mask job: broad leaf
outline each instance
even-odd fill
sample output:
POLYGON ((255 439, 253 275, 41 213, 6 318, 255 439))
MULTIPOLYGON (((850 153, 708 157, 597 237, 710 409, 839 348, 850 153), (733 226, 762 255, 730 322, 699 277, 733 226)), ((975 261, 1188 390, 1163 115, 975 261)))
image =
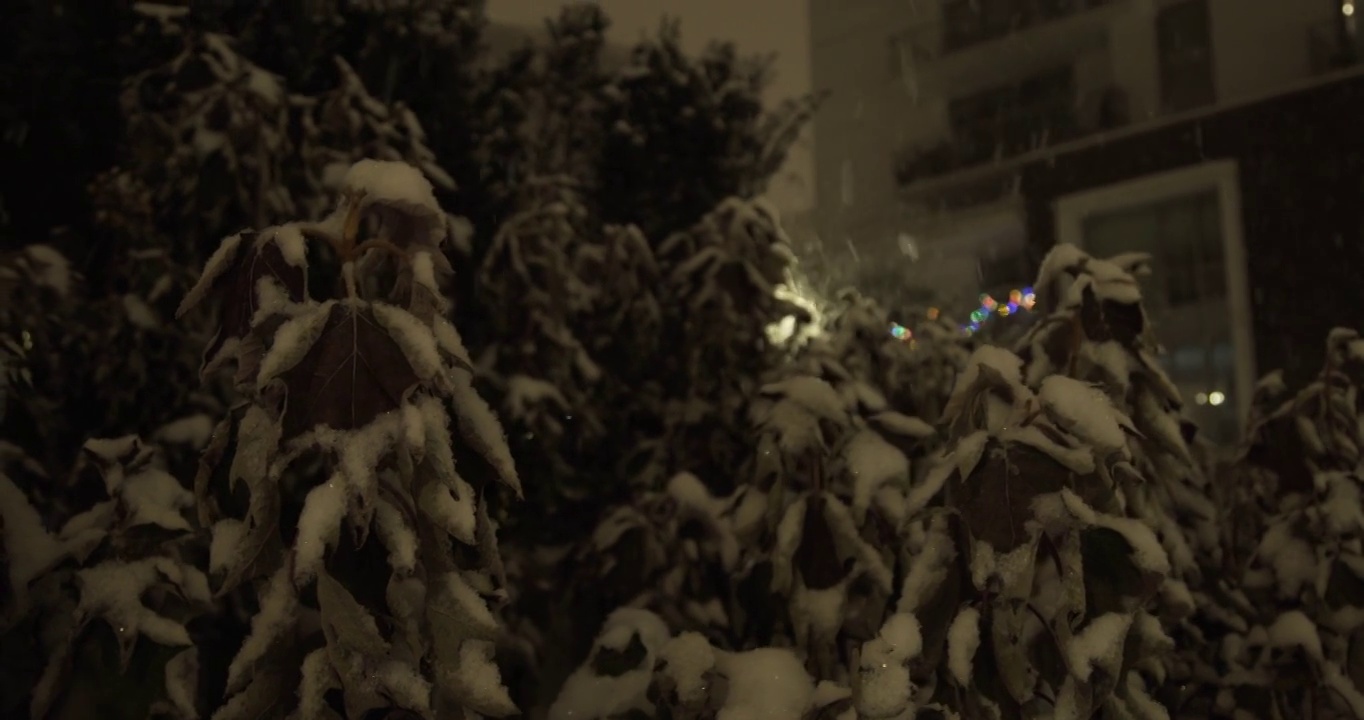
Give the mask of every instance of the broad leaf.
POLYGON ((959 511, 972 538, 989 543, 998 552, 1008 552, 1027 542, 1029 535, 1025 527, 1033 517, 1032 502, 1038 495, 1060 491, 1072 475, 1071 471, 1044 453, 1028 446, 1015 444, 1002 444, 992 440, 987 446, 984 458, 966 478, 956 474, 949 483, 950 503, 959 511))
MULTIPOLYGON (((325 320, 305 353, 292 363, 283 358, 277 367, 270 362, 278 352, 282 358, 296 352, 298 348, 280 348, 280 338, 263 366, 260 381, 263 386, 278 376, 288 390, 282 420, 284 442, 321 425, 338 430, 355 430, 364 427, 381 414, 399 409, 405 397, 420 381, 413 365, 396 340, 375 319, 371 305, 359 302, 326 303, 313 312, 326 313, 325 320)), ((315 322, 317 318, 300 318, 290 322, 315 322)), ((289 339, 287 324, 278 335, 289 339)))
POLYGON ((276 232, 261 233, 247 232, 226 239, 208 262, 198 284, 188 292, 176 314, 179 318, 211 294, 217 295, 221 302, 218 330, 204 352, 203 372, 207 372, 231 358, 237 345, 250 334, 255 316, 263 303, 260 291, 262 279, 273 284, 289 302, 303 302, 307 297, 307 268, 302 249, 303 239, 292 233, 282 236, 276 232))

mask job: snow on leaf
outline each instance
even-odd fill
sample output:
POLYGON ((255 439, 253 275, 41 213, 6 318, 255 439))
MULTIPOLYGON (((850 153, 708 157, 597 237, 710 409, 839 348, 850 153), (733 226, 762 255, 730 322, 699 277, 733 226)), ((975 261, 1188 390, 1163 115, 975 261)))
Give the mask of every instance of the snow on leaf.
POLYGON ((205 350, 203 371, 207 372, 226 360, 235 344, 249 334, 261 302, 258 292, 259 282, 264 279, 277 284, 289 301, 298 303, 307 299, 307 269, 303 266, 292 264, 273 233, 244 233, 226 238, 208 262, 197 284, 188 292, 176 314, 177 319, 199 304, 211 293, 219 295, 221 303, 217 332, 205 350))
POLYGON ((86 617, 102 617, 112 627, 119 642, 121 662, 126 665, 138 637, 143 636, 159 644, 171 646, 188 646, 192 644, 188 632, 182 624, 156 613, 143 604, 142 597, 152 587, 162 581, 162 571, 173 564, 165 558, 152 558, 129 563, 113 560, 77 571, 77 580, 80 590, 79 613, 86 617))
POLYGON ((679 701, 684 704, 693 705, 703 701, 709 689, 707 685, 707 673, 714 668, 716 661, 715 650, 701 633, 690 632, 682 634, 668 642, 659 652, 660 664, 666 664, 664 671, 673 681, 679 701))
POLYGON ((320 648, 309 653, 302 663, 300 684, 298 689, 299 701, 297 716, 300 720, 311 718, 322 720, 342 720, 340 715, 327 703, 325 696, 327 692, 341 689, 339 679, 328 657, 326 648, 320 648))
POLYGON ((472 485, 456 475, 451 483, 429 483, 421 491, 421 509, 443 530, 462 543, 469 545, 475 544, 475 498, 472 485))
POLYGON ((901 716, 909 709, 914 688, 908 664, 922 649, 921 628, 912 614, 900 613, 889 618, 877 637, 863 644, 854 696, 855 704, 861 715, 876 718, 901 716))
POLYGON ((1132 615, 1125 613, 1107 613, 1093 619, 1072 638, 1066 648, 1067 658, 1072 672, 1080 681, 1088 681, 1096 667, 1103 669, 1108 676, 1115 677, 1122 659, 1123 649, 1132 621, 1132 615))
POLYGON ((847 464, 854 486, 852 510, 856 518, 864 517, 877 490, 886 483, 898 480, 907 482, 909 477, 909 461, 900 450, 883 439, 878 433, 868 430, 862 430, 852 437, 846 449, 847 464))
POLYGON ((1048 410, 1055 415, 1061 427, 1091 443, 1104 454, 1126 447, 1125 427, 1130 428, 1130 423, 1117 410, 1099 388, 1063 375, 1052 375, 1043 380, 1038 396, 1048 410))
POLYGON ((211 416, 202 413, 181 418, 161 426, 153 433, 153 440, 164 443, 185 445, 195 449, 201 449, 207 444, 214 430, 215 422, 211 416))
POLYGON ((934 593, 947 577, 949 565, 956 560, 957 555, 955 543, 949 534, 945 518, 938 516, 931 521, 921 546, 911 557, 908 570, 905 574, 901 586, 900 598, 897 605, 897 613, 914 613, 925 607, 932 599, 934 593))
POLYGON ((462 437, 495 470, 498 480, 515 492, 518 498, 523 496, 520 480, 501 424, 493 410, 471 385, 472 378, 467 372, 455 369, 452 396, 458 426, 462 437))
POLYGON ((460 644, 457 662, 450 669, 437 669, 438 677, 443 672, 445 676, 443 685, 456 698, 469 709, 482 715, 498 718, 516 714, 517 710, 502 682, 499 670, 493 659, 495 646, 489 641, 469 639, 460 644))
POLYGON ((376 507, 375 517, 377 530, 380 538, 389 552, 389 562, 394 570, 402 574, 409 574, 415 571, 418 552, 418 540, 415 532, 408 524, 401 510, 385 498, 380 498, 376 507))
POLYGON ((375 318, 402 349, 419 379, 427 383, 440 372, 442 367, 438 344, 431 328, 409 312, 397 307, 376 302, 371 306, 375 318))
POLYGON ((173 531, 191 531, 191 525, 180 512, 193 505, 194 494, 182 487, 174 477, 160 470, 149 468, 130 476, 120 488, 119 497, 128 513, 127 526, 154 525, 173 531))
POLYGON ((129 474, 137 472, 148 465, 154 453, 153 449, 145 445, 137 435, 129 435, 117 438, 98 438, 89 440, 81 447, 86 457, 93 460, 105 482, 105 490, 111 496, 116 496, 129 474))
POLYGON ((974 658, 981 641, 979 630, 980 612, 974 608, 966 607, 961 610, 952 622, 947 634, 948 666, 955 680, 964 688, 972 687, 972 671, 974 658))
POLYGON ((498 623, 487 603, 464 578, 459 571, 450 571, 445 573, 435 582, 427 609, 429 619, 433 631, 455 639, 469 638, 487 640, 495 639, 498 634, 498 623))
POLYGON ((968 477, 973 473, 983 455, 989 439, 989 433, 982 430, 970 434, 959 440, 953 449, 951 456, 955 462, 958 474, 962 477, 968 477))
POLYGON ((198 717, 196 702, 198 694, 198 679, 200 668, 198 648, 191 647, 179 653, 166 663, 164 671, 164 679, 167 699, 181 718, 193 719, 198 717))
POLYGON ((1267 630, 1270 644, 1275 647, 1283 648, 1298 647, 1302 648, 1309 658, 1320 661, 1324 658, 1322 640, 1314 622, 1299 610, 1292 610, 1280 614, 1267 630))
POLYGON ((259 675, 253 671, 260 666, 271 648, 293 625, 300 608, 287 567, 280 567, 266 584, 260 598, 260 608, 251 619, 251 630, 229 666, 227 676, 227 692, 239 693, 257 680, 259 675))
MULTIPOLYGON (((1063 489, 1061 496, 1068 511, 1081 521, 1118 536, 1128 548, 1133 562, 1141 569, 1147 572, 1163 575, 1170 573, 1170 562, 1167 554, 1153 531, 1139 520, 1133 518, 1117 517, 1096 512, 1091 508, 1071 490, 1063 489)), ((1094 534, 1092 529, 1088 534, 1094 534)))
POLYGON ((420 217, 434 225, 444 227, 445 216, 435 198, 431 184, 418 168, 404 162, 363 159, 351 166, 343 180, 344 192, 360 197, 365 205, 374 204, 389 206, 420 217))
POLYGON ((298 531, 296 535, 293 576, 296 583, 305 584, 312 580, 322 566, 327 550, 339 541, 340 528, 348 509, 348 484, 343 473, 335 473, 327 482, 317 485, 308 492, 298 522, 298 531))
POLYGON ((802 375, 769 384, 761 388, 764 395, 776 395, 790 400, 820 418, 840 423, 846 421, 846 410, 842 399, 830 384, 818 378, 802 375))
POLYGON ((729 681, 729 692, 724 704, 716 716, 717 720, 747 720, 751 718, 800 718, 809 708, 814 696, 815 685, 800 660, 791 650, 783 648, 761 648, 744 652, 721 655, 717 658, 717 667, 729 681))
POLYGON ((412 362, 399 343, 375 320, 373 307, 363 303, 338 302, 325 304, 312 312, 325 314, 325 322, 305 354, 294 363, 270 361, 290 349, 277 342, 263 363, 258 383, 263 388, 278 376, 288 390, 282 421, 284 441, 296 437, 319 425, 339 430, 357 430, 369 424, 381 414, 399 409, 407 395, 421 381, 412 362))
POLYGON ((433 318, 433 331, 439 346, 445 356, 453 362, 455 367, 471 374, 474 372, 472 361, 460 335, 455 326, 443 317, 437 317, 433 318))
POLYGON ((930 438, 936 434, 932 426, 920 418, 893 411, 882 411, 869 418, 872 424, 885 432, 910 438, 919 439, 930 438))
POLYGON ((213 525, 211 532, 211 539, 209 553, 209 572, 216 574, 226 571, 234 561, 235 557, 239 552, 247 530, 246 522, 231 518, 224 518, 213 525))
POLYGON ((72 273, 67 258, 51 246, 43 244, 30 244, 24 248, 28 269, 35 284, 51 289, 64 298, 70 294, 72 282, 72 273))
POLYGON ((129 293, 122 296, 122 303, 125 315, 131 325, 142 330, 155 330, 161 326, 161 320, 157 316, 155 311, 142 297, 129 293))

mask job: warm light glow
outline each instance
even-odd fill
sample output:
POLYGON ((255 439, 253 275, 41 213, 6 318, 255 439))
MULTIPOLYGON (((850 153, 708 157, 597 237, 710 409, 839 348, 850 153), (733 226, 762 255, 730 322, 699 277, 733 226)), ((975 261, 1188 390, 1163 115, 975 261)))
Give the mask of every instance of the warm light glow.
POLYGON ((1208 394, 1200 392, 1195 395, 1195 400, 1196 404, 1201 405, 1207 404, 1208 400, 1208 394))
POLYGON ((1344 2, 1341 8, 1342 12, 1345 16, 1349 17, 1353 15, 1355 10, 1353 2, 1344 2))
POLYGON ((1225 395, 1219 391, 1214 391, 1207 396, 1208 403, 1214 406, 1219 406, 1226 400, 1225 395))
POLYGON ((824 319, 820 299, 804 287, 788 278, 788 282, 775 288, 774 294, 777 298, 796 305, 809 313, 811 320, 807 325, 800 326, 795 316, 787 316, 767 327, 766 332, 769 342, 780 345, 790 344, 798 346, 823 332, 824 319))

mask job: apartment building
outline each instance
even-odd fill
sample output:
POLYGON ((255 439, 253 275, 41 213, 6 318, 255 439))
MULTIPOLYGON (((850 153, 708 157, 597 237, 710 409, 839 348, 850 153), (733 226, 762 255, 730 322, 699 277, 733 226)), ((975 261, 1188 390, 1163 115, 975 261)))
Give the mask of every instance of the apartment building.
POLYGON ((1351 0, 810 0, 814 86, 835 94, 815 123, 816 222, 826 253, 851 281, 892 302, 929 302, 959 316, 971 311, 982 292, 999 294, 1026 284, 1042 254, 1057 240, 1077 243, 1100 255, 1129 250, 1152 251, 1157 268, 1147 292, 1149 308, 1167 349, 1166 367, 1196 405, 1190 413, 1215 436, 1232 437, 1258 373, 1282 366, 1295 378, 1315 371, 1325 330, 1356 321, 1324 292, 1335 283, 1358 284, 1364 256, 1359 194, 1364 191, 1364 137, 1356 120, 1364 110, 1364 81, 1355 63, 1361 47, 1351 0), (1309 257, 1322 267, 1310 282, 1293 277, 1309 257), (1311 299, 1323 307, 1301 309, 1311 299))

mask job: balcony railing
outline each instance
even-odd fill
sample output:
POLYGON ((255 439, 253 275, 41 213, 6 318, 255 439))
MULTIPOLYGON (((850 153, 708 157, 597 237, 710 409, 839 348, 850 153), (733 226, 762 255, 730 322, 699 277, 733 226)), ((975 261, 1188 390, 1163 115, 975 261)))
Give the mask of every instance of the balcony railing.
POLYGON ((923 65, 978 45, 1001 39, 1018 32, 1056 22, 1104 6, 1114 4, 1120 0, 945 0, 940 21, 915 26, 899 34, 895 40, 904 60, 915 65, 923 65))
POLYGON ((1064 107, 1017 106, 991 119, 989 124, 978 122, 956 127, 951 138, 930 146, 903 149, 895 165, 896 182, 902 187, 921 179, 945 175, 961 169, 1003 160, 1056 144, 1078 139, 1091 134, 1120 127, 1130 122, 1125 93, 1117 86, 1106 86, 1082 94, 1064 107))

